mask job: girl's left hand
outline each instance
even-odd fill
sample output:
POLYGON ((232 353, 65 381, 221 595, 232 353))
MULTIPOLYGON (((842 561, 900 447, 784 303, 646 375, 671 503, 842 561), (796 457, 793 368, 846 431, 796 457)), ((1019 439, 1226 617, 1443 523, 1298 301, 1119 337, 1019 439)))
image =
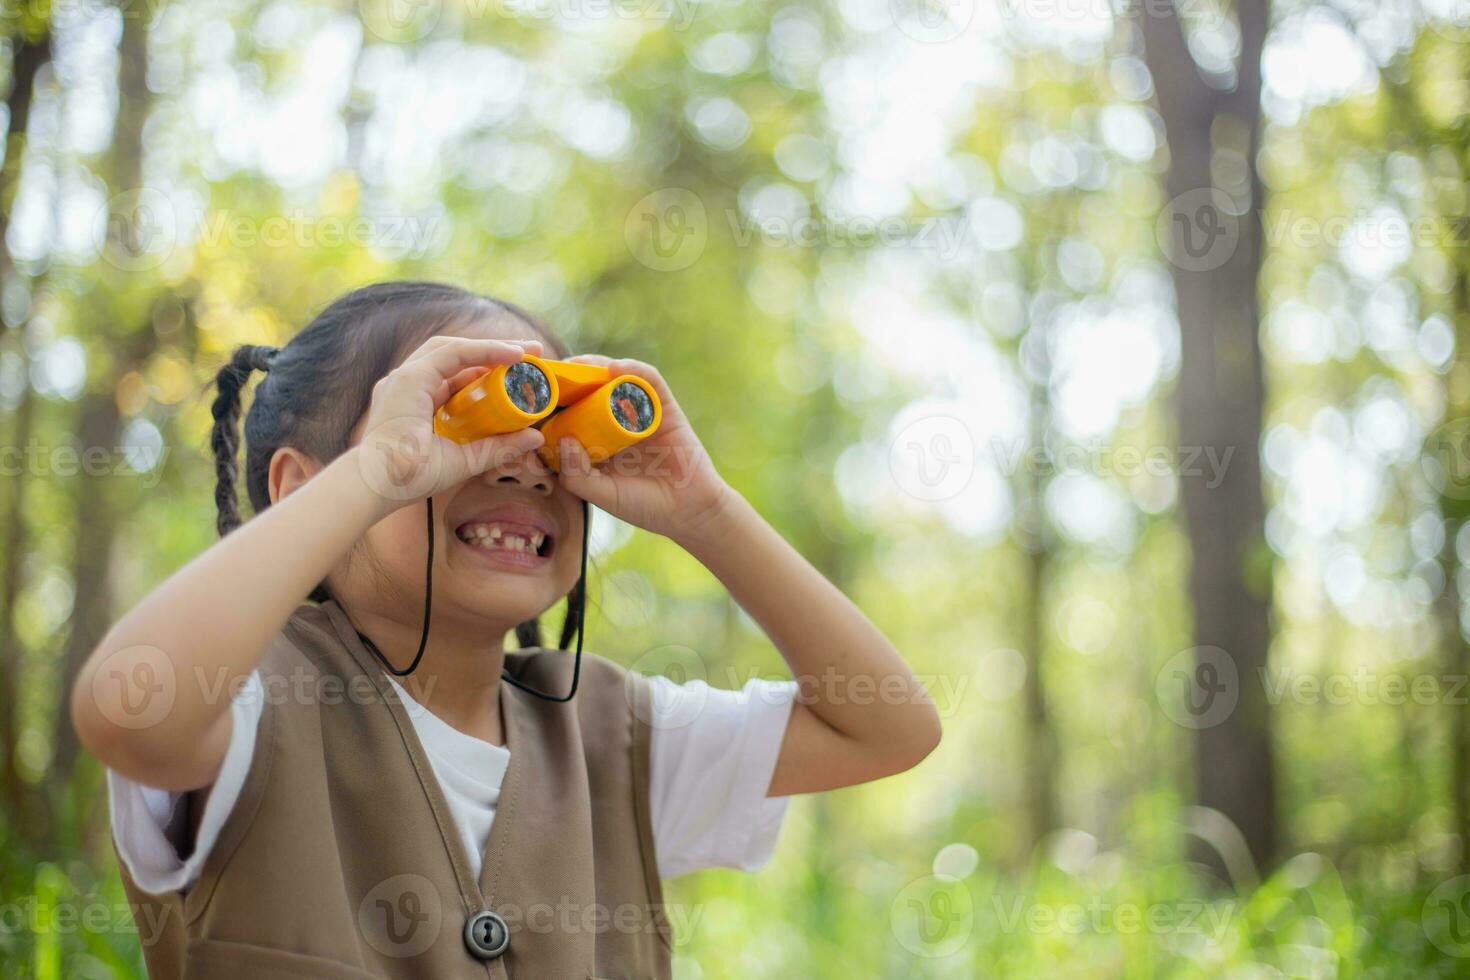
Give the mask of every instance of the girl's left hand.
POLYGON ((567 360, 607 367, 615 374, 631 374, 650 382, 662 403, 662 417, 657 433, 595 466, 577 439, 563 436, 557 449, 560 462, 560 482, 571 492, 621 520, 685 544, 720 511, 730 492, 659 372, 647 363, 629 359, 612 359, 598 355, 578 355, 567 360))

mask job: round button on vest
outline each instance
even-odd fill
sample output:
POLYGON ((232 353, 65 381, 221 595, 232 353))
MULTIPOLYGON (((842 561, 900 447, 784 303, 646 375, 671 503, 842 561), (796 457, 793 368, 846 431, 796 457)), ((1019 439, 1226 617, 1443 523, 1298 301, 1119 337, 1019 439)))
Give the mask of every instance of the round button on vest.
POLYGON ((505 953, 510 944, 510 934, 505 920, 496 912, 486 909, 475 913, 467 920, 464 931, 464 939, 467 948, 472 955, 481 960, 495 959, 505 953))

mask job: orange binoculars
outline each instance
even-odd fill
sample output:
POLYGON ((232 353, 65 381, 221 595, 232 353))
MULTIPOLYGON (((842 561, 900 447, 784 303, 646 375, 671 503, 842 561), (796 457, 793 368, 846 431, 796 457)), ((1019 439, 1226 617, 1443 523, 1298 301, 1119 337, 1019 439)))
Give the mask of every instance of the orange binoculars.
POLYGON ((497 365, 493 370, 456 392, 435 414, 434 432, 461 444, 537 425, 546 439, 537 454, 552 471, 559 469, 558 442, 564 436, 576 437, 594 463, 600 463, 619 451, 652 435, 661 423, 661 402, 649 382, 630 374, 615 375, 610 369, 597 365, 545 359, 528 354, 518 363, 497 365))

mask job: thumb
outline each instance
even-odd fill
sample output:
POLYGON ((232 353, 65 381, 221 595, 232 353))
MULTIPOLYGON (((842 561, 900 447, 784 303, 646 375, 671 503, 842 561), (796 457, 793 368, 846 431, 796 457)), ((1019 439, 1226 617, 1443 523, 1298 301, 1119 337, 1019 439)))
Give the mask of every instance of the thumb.
POLYGON ((585 449, 575 437, 563 436, 559 441, 557 448, 559 460, 559 481, 571 492, 604 510, 610 510, 615 502, 616 496, 615 483, 611 476, 594 466, 585 449))

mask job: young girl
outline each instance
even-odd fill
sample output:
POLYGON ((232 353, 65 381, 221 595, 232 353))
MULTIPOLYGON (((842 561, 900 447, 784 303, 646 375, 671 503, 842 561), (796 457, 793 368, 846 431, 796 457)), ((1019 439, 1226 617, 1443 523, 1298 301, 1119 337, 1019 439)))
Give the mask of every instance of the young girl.
POLYGON ((166 581, 112 628, 81 671, 71 702, 80 739, 108 768, 114 837, 152 977, 381 977, 668 978, 672 930, 659 879, 717 865, 756 870, 770 857, 788 797, 866 782, 915 766, 940 740, 937 712, 899 654, 861 612, 781 539, 718 474, 658 371, 640 362, 578 357, 647 379, 663 402, 663 423, 652 438, 595 467, 575 439, 560 440, 555 473, 536 456, 544 438, 534 427, 463 446, 432 434, 432 414, 452 393, 498 364, 567 353, 546 329, 513 306, 440 284, 392 283, 362 288, 335 302, 284 348, 242 347, 219 374, 213 411, 220 541, 166 581), (707 566, 766 633, 803 684, 754 681, 738 692, 641 676, 580 652, 588 504, 674 541, 707 566), (235 490, 241 392, 254 371, 264 372, 245 421, 245 481, 256 516, 241 524, 235 490), (568 598, 560 648, 577 632, 577 653, 541 648, 537 616, 568 598))

